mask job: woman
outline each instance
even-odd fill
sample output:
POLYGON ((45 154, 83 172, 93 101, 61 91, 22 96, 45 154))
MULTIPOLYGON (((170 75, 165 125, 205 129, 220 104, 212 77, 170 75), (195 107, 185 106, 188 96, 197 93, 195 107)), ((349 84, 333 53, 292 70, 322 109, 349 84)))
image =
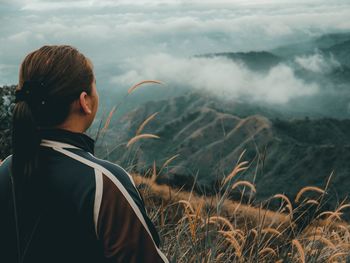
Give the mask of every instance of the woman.
POLYGON ((16 92, 16 103, 13 115, 13 130, 12 139, 13 155, 4 160, 0 167, 0 245, 0 262, 61 262, 167 262, 166 258, 159 249, 159 237, 145 210, 142 198, 129 174, 119 166, 94 157, 94 141, 84 133, 93 122, 98 106, 98 97, 92 62, 72 46, 63 46, 45 46, 28 54, 20 66, 18 86, 16 92))

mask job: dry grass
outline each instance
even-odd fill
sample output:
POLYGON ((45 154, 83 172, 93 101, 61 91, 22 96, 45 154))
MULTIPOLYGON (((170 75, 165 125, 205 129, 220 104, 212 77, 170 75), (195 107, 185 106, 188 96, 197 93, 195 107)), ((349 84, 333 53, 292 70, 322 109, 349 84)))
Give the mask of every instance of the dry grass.
POLYGON ((128 94, 132 93, 135 90, 141 86, 145 84, 163 84, 163 82, 156 80, 145 80, 143 81, 142 81, 138 83, 137 83, 128 89, 128 94))
POLYGON ((154 113, 147 118, 139 127, 136 132, 136 136, 137 135, 141 134, 142 131, 147 124, 148 123, 159 113, 157 112, 155 113, 154 113))
MULTIPOLYGON (((146 202, 146 206, 151 217, 156 224, 163 241, 163 249, 169 258, 177 262, 346 262, 346 258, 350 256, 350 226, 338 217, 319 219, 319 215, 314 215, 314 218, 306 228, 298 230, 296 223, 290 215, 301 207, 292 208, 288 197, 281 195, 274 196, 281 199, 286 205, 288 213, 273 211, 254 206, 250 204, 244 204, 227 199, 221 200, 222 196, 200 196, 193 192, 188 192, 165 185, 160 185, 150 178, 134 174, 133 177, 136 183, 140 188, 146 202)), ((343 205, 334 211, 328 211, 330 215, 350 206, 343 205)))
MULTIPOLYGON (((248 181, 236 181, 237 175, 241 172, 249 169, 249 163, 242 160, 244 150, 230 173, 220 181, 220 190, 215 195, 207 196, 201 196, 192 191, 188 192, 165 185, 157 185, 157 179, 163 170, 180 155, 175 155, 166 160, 158 172, 155 161, 149 174, 133 174, 133 178, 143 195, 149 215, 156 225, 162 240, 162 249, 171 262, 280 262, 350 262, 350 226, 342 219, 343 213, 350 210, 350 204, 342 203, 332 211, 321 211, 322 203, 326 194, 330 179, 324 189, 312 186, 307 186, 300 190, 296 197, 294 206, 289 197, 283 194, 277 194, 265 202, 257 203, 252 203, 251 198, 244 204, 240 201, 232 201, 229 197, 233 189, 243 189, 242 198, 245 188, 249 188, 251 197, 257 192, 254 184, 248 181), (270 210, 267 205, 273 200, 282 202, 280 208, 275 211, 270 210), (308 212, 312 208, 311 218, 308 212), (304 219, 308 216, 308 222, 304 219)), ((146 124, 150 122, 158 113, 154 113, 141 123, 134 137, 127 142, 128 147, 142 139, 153 138, 160 138, 156 135, 141 133, 146 124)), ((145 83, 163 84, 159 81, 147 80, 133 85, 128 91, 128 95, 145 83)), ((103 130, 108 128, 112 116, 116 108, 112 108, 103 130)))
POLYGON ((101 132, 105 132, 108 128, 110 124, 111 118, 112 120, 113 115, 116 110, 116 106, 114 106, 111 111, 110 111, 106 120, 105 123, 104 127, 103 127, 101 132))
POLYGON ((308 186, 303 188, 298 192, 298 194, 296 196, 295 201, 298 202, 299 202, 301 197, 305 192, 312 191, 322 194, 326 193, 325 192, 324 190, 319 188, 320 187, 308 186))
POLYGON ((126 146, 128 147, 135 143, 136 142, 141 139, 150 138, 159 138, 159 136, 151 134, 139 134, 141 135, 137 135, 130 139, 127 144, 126 146))

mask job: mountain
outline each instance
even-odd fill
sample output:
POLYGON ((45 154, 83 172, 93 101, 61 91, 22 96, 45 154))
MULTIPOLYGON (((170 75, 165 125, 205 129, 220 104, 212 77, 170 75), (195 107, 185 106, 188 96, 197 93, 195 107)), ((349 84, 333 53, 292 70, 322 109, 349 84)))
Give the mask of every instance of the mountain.
POLYGON ((347 66, 349 69, 350 65, 350 38, 349 36, 349 40, 339 43, 338 43, 327 48, 322 49, 323 52, 330 55, 330 56, 334 56, 335 59, 343 65, 347 66))
POLYGON ((292 98, 284 105, 280 109, 283 113, 293 115, 296 117, 307 116, 316 117, 349 118, 350 114, 349 107, 350 89, 349 91, 350 73, 350 33, 337 33, 324 35, 308 41, 288 45, 267 51, 235 52, 231 52, 204 54, 199 56, 210 58, 223 57, 229 59, 238 64, 244 66, 250 70, 254 76, 266 77, 271 72, 279 66, 283 65, 291 70, 293 77, 306 86, 313 85, 318 91, 309 96, 299 96, 292 98))
POLYGON ((253 51, 249 52, 228 52, 208 54, 197 56, 198 57, 206 57, 210 58, 219 57, 224 57, 232 60, 239 63, 242 63, 250 69, 254 71, 265 71, 275 66, 283 61, 283 59, 278 56, 266 51, 253 51))
POLYGON ((182 96, 157 102, 148 103, 127 114, 111 127, 98 149, 100 155, 107 155, 110 160, 115 161, 139 172, 143 173, 152 167, 154 160, 159 170, 166 160, 172 156, 179 154, 177 158, 173 160, 167 174, 158 179, 175 185, 192 184, 198 172, 196 182, 198 187, 210 191, 214 190, 217 181, 228 175, 235 165, 240 155, 245 151, 243 160, 251 162, 251 166, 248 171, 241 175, 240 179, 255 181, 259 198, 266 198, 274 194, 282 192, 294 196, 303 186, 312 185, 323 187, 331 173, 335 172, 332 185, 337 187, 331 191, 336 191, 339 198, 345 198, 350 183, 347 179, 350 172, 349 160, 350 156, 350 120, 339 120, 327 118, 317 119, 306 118, 300 119, 292 119, 271 110, 264 111, 260 108, 238 103, 225 103, 217 99, 206 97, 198 93, 193 93, 182 96), (151 133, 160 136, 159 140, 142 140, 129 149, 121 145, 112 151, 116 135, 118 143, 126 142, 134 136, 139 125, 149 116, 155 112, 159 113, 145 128, 143 133, 151 133), (250 113, 244 115, 244 109, 250 113))
POLYGON ((338 33, 326 34, 312 39, 307 41, 303 41, 296 43, 294 43, 275 48, 269 51, 270 52, 278 56, 287 58, 313 53, 317 50, 324 50, 346 42, 350 40, 350 32, 346 32, 344 33, 338 33))

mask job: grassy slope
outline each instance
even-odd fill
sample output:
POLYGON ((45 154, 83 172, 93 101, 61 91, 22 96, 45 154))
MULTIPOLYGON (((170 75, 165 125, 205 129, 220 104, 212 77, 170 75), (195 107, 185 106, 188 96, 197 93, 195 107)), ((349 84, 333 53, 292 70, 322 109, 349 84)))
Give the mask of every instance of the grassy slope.
POLYGON ((140 189, 146 202, 146 206, 151 217, 156 224, 163 241, 162 249, 173 262, 348 262, 344 260, 350 259, 350 226, 340 219, 341 213, 348 209, 348 204, 331 211, 322 213, 315 208, 324 195, 318 189, 304 188, 300 196, 305 199, 297 207, 291 208, 287 197, 282 195, 275 196, 274 200, 281 203, 280 209, 276 212, 266 209, 266 204, 259 207, 228 200, 224 194, 209 197, 199 196, 194 193, 172 188, 168 186, 155 183, 155 174, 150 178, 134 174, 133 178, 140 189), (319 193, 317 201, 311 198, 312 194, 319 193))
MULTIPOLYGON (((244 158, 251 163, 251 169, 241 176, 246 180, 255 181, 259 199, 265 199, 277 193, 282 192, 294 197, 298 190, 306 185, 315 185, 321 187, 327 180, 333 170, 334 172, 332 191, 337 193, 340 200, 347 195, 348 182, 346 178, 350 168, 349 163, 350 153, 349 120, 324 119, 301 119, 275 118, 273 112, 265 110, 262 114, 257 114, 261 109, 248 105, 236 103, 225 105, 210 99, 193 94, 164 101, 149 103, 138 108, 126 115, 111 127, 106 136, 106 145, 100 145, 99 150, 103 149, 102 156, 108 153, 110 160, 117 161, 125 166, 140 172, 144 172, 153 165, 154 160, 158 169, 171 155, 180 154, 170 167, 172 174, 165 180, 170 180, 173 185, 181 186, 185 182, 191 184, 198 171, 197 183, 208 191, 216 184, 217 179, 229 173, 242 151, 246 150, 244 158), (161 137, 157 140, 144 140, 127 151, 124 144, 111 153, 112 146, 116 145, 115 141, 126 142, 132 137, 140 124, 149 116, 156 112, 159 113, 146 125, 143 132, 155 134, 161 137)), ((333 203, 339 201, 334 199, 333 203)))

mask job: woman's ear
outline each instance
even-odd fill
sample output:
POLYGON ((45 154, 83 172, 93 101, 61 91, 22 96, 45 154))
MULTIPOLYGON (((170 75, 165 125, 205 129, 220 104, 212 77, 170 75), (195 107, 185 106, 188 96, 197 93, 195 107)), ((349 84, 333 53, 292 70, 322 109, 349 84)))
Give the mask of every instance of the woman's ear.
POLYGON ((91 101, 87 93, 85 91, 81 93, 79 99, 80 106, 82 111, 86 114, 91 114, 92 112, 91 106, 91 101))

